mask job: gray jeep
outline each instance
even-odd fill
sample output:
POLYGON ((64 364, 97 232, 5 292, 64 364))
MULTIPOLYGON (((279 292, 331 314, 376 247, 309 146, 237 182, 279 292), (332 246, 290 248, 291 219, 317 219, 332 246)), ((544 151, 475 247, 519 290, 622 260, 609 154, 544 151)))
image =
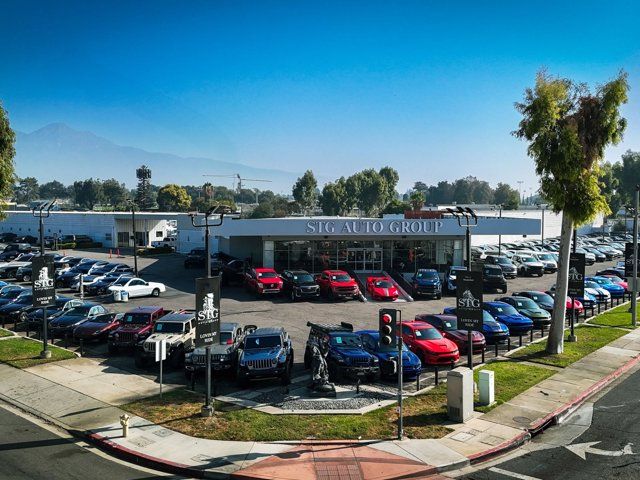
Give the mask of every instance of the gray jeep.
POLYGON ((178 312, 169 314, 162 317, 155 322, 152 333, 145 339, 137 344, 135 354, 135 365, 140 368, 145 367, 155 361, 156 342, 162 339, 166 339, 166 348, 167 360, 172 367, 179 367, 185 360, 185 353, 193 349, 195 337, 195 311, 189 310, 183 310, 178 312))

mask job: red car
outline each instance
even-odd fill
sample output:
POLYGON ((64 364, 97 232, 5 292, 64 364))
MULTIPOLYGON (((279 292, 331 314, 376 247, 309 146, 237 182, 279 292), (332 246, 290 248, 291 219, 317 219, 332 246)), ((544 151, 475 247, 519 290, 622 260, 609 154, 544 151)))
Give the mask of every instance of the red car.
POLYGON ((373 276, 367 278, 366 288, 368 293, 375 300, 395 300, 398 298, 399 294, 398 290, 391 278, 384 276, 373 276))
POLYGON ((428 323, 414 320, 410 322, 402 322, 400 327, 403 341, 411 351, 415 353, 420 359, 423 365, 451 365, 460 359, 459 350, 455 343, 443 337, 439 330, 428 323))
POLYGON ((250 268, 245 275, 245 287, 247 291, 252 292, 258 295, 275 294, 281 293, 283 285, 283 281, 273 268, 250 268))
POLYGON ((102 340, 106 340, 110 332, 120 326, 120 322, 124 314, 120 313, 109 313, 93 317, 88 321, 81 324, 73 330, 73 338, 76 343, 81 339, 85 341, 102 340))
POLYGON ((614 283, 624 288, 626 292, 630 292, 628 282, 622 279, 616 275, 612 275, 608 274, 606 275, 602 275, 603 277, 608 278, 614 283))
POLYGON ((320 288, 320 293, 332 299, 345 298, 349 298, 358 299, 360 295, 360 291, 356 281, 346 272, 338 270, 324 270, 316 280, 320 288))
MULTIPOLYGON (((576 311, 578 315, 584 312, 584 308, 581 302, 577 299, 575 299, 575 311, 576 311)), ((566 309, 567 311, 571 311, 573 307, 572 298, 568 297, 566 299, 566 309)))
MULTIPOLYGON (((461 353, 467 353, 468 339, 468 335, 467 330, 458 329, 457 322, 457 316, 446 314, 420 314, 415 316, 415 320, 428 323, 438 329, 444 338, 450 340, 455 343, 461 353)), ((472 349, 473 353, 481 353, 486 347, 486 340, 483 334, 477 331, 472 331, 472 349)))
POLYGON ((155 322, 160 318, 172 312, 173 311, 157 306, 145 306, 135 308, 125 313, 117 327, 109 332, 108 339, 108 347, 109 353, 115 353, 121 348, 134 348, 139 341, 147 338, 152 332, 155 322))

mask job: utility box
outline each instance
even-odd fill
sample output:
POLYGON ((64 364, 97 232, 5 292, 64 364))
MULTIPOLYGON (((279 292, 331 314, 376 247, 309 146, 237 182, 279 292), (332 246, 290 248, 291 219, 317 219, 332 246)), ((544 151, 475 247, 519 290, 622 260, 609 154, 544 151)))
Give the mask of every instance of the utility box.
POLYGON ((459 367, 447 373, 447 402, 448 416, 452 421, 461 422, 465 422, 471 418, 473 413, 473 403, 474 399, 473 390, 473 371, 466 367, 459 367))
POLYGON ((480 405, 487 406, 493 404, 495 400, 494 372, 490 370, 479 370, 479 401, 480 405))

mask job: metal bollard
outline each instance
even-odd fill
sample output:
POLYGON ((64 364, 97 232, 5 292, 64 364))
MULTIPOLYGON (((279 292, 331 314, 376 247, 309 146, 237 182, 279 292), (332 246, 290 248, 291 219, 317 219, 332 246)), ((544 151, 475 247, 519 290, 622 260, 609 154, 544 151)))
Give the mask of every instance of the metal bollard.
POLYGON ((65 333, 64 340, 64 347, 67 348, 69 347, 69 337, 68 333, 65 333))
POLYGON ((510 336, 508 337, 507 338, 507 350, 510 351, 511 347, 511 340, 510 336))
POLYGON ((495 349, 495 356, 496 358, 499 354, 499 346, 498 341, 495 341, 494 347, 495 349))
POLYGON ((361 384, 360 378, 357 378, 356 381, 356 393, 359 394, 360 392, 360 382, 361 384))
POLYGON ((520 334, 519 337, 519 346, 521 347, 523 344, 522 338, 522 334, 520 334))
MULTIPOLYGON (((601 311, 601 302, 597 302, 598 312, 599 315, 601 311)), ((606 302, 606 299, 605 300, 606 302)))
POLYGON ((195 370, 191 372, 191 379, 190 377, 191 383, 191 390, 195 392, 195 386, 196 374, 195 370))
POLYGON ((482 355, 481 360, 482 358, 482 363, 485 363, 485 352, 486 348, 483 347, 481 354, 482 355))
POLYGON ((419 372, 416 378, 416 391, 420 391, 421 372, 419 372))
POLYGON ((437 364, 434 368, 435 378, 435 385, 437 386, 439 383, 439 370, 437 364))
POLYGON ((530 342, 533 342, 534 334, 534 329, 532 328, 530 332, 530 342))
POLYGON ((81 357, 84 356, 84 341, 81 337, 80 342, 80 355, 81 357))
POLYGON ((128 435, 129 425, 130 416, 126 415, 128 414, 124 414, 120 416, 120 423, 122 427, 122 435, 125 439, 128 435))
POLYGON ((543 338, 545 336, 544 331, 544 325, 545 324, 541 325, 541 338, 543 338))

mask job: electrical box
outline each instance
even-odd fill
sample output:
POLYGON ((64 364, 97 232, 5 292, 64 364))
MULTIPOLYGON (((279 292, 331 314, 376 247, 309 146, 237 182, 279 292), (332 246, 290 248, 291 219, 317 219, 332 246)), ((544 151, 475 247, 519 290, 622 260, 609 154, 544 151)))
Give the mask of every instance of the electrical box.
POLYGON ((447 406, 449 419, 456 422, 465 422, 471 418, 473 413, 473 402, 474 398, 473 393, 473 371, 466 367, 459 367, 447 373, 447 406))
POLYGON ((479 370, 479 404, 485 406, 490 405, 494 403, 495 399, 494 372, 490 370, 479 370))

